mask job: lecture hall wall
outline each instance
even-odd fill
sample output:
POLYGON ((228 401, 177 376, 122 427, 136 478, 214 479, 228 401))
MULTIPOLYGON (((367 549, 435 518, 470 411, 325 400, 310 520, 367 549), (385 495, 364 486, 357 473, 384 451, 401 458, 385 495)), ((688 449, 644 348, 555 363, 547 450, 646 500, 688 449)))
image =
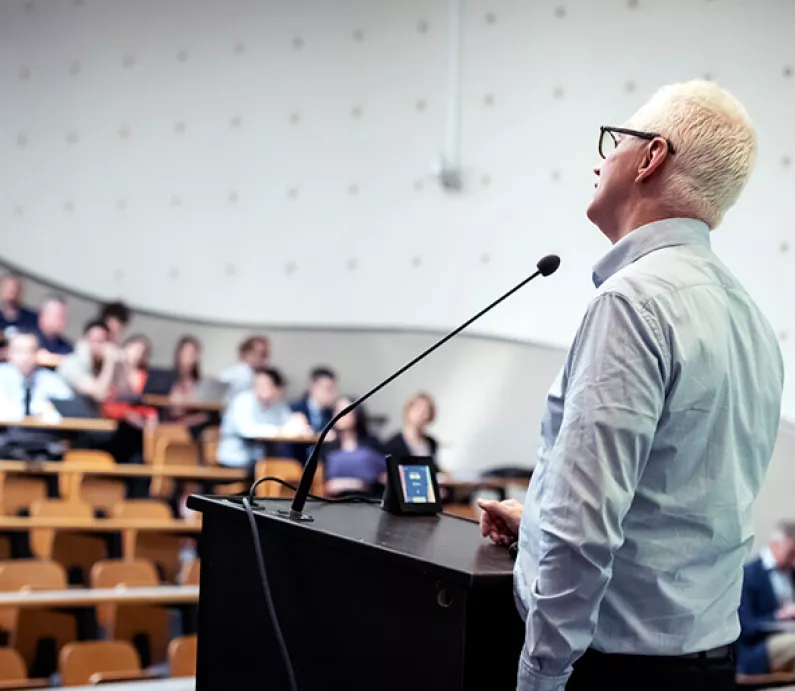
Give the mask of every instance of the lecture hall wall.
MULTIPOLYGON (((3 0, 0 8, 0 261, 33 277, 31 296, 41 295, 49 281, 69 293, 99 299, 122 297, 141 311, 134 326, 153 335, 158 362, 168 361, 175 337, 189 330, 205 339, 208 371, 216 372, 230 360, 238 337, 261 328, 274 338, 274 362, 284 367, 296 392, 310 364, 328 361, 338 366, 346 390, 358 392, 532 271, 538 257, 554 251, 564 259, 558 274, 528 287, 370 406, 398 423, 401 399, 417 388, 429 389, 440 402, 436 434, 445 441, 444 462, 449 468, 474 470, 496 464, 532 463, 543 399, 591 293, 591 266, 609 246, 583 215, 593 187, 598 126, 623 122, 660 84, 696 77, 713 79, 733 90, 746 105, 758 129, 760 151, 756 172, 744 196, 713 236, 714 246, 762 306, 779 335, 787 366, 795 365, 793 218, 795 210, 795 3, 788 0, 405 0, 398 2, 359 0, 3 0), (448 191, 438 181, 441 160, 460 164, 461 189, 448 191), (460 32, 451 29, 455 8, 460 7, 460 32)), ((791 510, 793 439, 786 425, 759 512, 759 528, 791 510)), ((788 379, 784 415, 795 419, 795 380, 788 379)), ((90 300, 74 299, 75 320, 91 313, 90 300)))

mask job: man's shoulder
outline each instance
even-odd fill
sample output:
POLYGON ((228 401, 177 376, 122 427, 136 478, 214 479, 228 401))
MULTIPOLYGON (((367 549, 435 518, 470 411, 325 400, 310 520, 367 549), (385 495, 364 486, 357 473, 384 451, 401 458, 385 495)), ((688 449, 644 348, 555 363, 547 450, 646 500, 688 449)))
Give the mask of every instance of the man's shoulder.
POLYGON ((742 286, 728 269, 708 247, 688 245, 660 248, 641 257, 614 274, 600 288, 600 292, 615 292, 620 293, 633 300, 646 301, 679 292, 700 287, 709 286, 724 290, 743 290, 742 286))
POLYGON ((39 368, 37 371, 37 376, 42 383, 58 385, 65 384, 65 381, 61 375, 54 371, 44 368, 39 368))

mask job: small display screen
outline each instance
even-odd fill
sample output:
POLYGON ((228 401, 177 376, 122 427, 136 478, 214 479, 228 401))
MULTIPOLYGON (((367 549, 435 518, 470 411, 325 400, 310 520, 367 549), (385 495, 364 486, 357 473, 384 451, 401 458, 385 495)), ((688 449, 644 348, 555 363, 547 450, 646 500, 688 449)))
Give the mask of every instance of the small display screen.
POLYGON ((430 467, 426 465, 399 465, 400 481, 405 502, 411 504, 435 503, 436 501, 430 467))

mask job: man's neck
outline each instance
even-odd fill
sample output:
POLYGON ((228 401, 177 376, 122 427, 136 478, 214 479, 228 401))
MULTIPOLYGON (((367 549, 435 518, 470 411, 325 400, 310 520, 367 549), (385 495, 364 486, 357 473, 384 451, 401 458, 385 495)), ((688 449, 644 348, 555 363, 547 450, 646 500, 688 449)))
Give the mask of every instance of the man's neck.
POLYGON ((651 223, 672 218, 678 218, 690 216, 688 212, 660 202, 655 199, 640 199, 633 202, 626 208, 625 212, 618 215, 614 228, 603 231, 613 245, 633 231, 651 223))

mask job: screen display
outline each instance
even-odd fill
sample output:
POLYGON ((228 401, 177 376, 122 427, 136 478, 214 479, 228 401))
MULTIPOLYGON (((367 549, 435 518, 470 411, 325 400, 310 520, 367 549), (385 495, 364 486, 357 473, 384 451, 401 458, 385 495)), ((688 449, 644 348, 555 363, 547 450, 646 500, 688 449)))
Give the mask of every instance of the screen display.
POLYGON ((435 503, 436 501, 431 474, 431 468, 426 465, 399 465, 400 481, 405 502, 412 504, 435 503))

